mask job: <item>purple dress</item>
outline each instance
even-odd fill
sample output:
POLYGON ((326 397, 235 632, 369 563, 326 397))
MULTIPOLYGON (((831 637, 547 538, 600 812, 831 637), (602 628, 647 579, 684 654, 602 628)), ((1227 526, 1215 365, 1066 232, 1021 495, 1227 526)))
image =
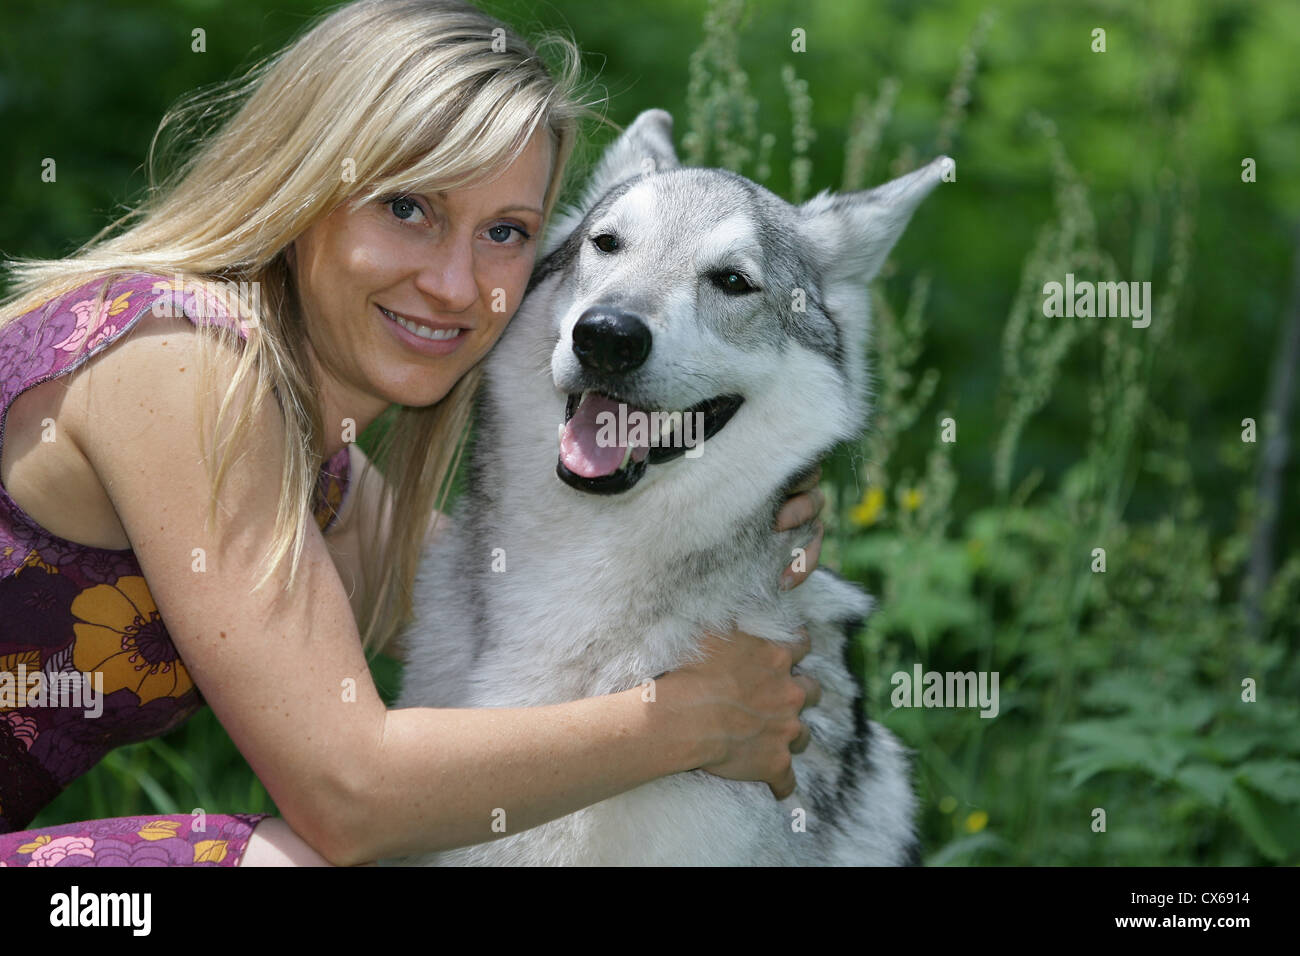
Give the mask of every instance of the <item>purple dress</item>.
MULTIPOLYGON (((59 793, 115 747, 156 737, 176 728, 205 704, 166 630, 133 552, 84 546, 50 534, 21 509, 0 484, 0 866, 238 865, 252 830, 267 814, 148 816, 84 822, 20 832, 59 793)), ((22 391, 80 367, 142 320, 168 314, 236 326, 244 338, 248 327, 229 318, 220 301, 195 295, 162 276, 135 275, 115 280, 99 302, 99 279, 0 327, 0 450, 9 406, 22 391)), ((323 532, 333 525, 347 490, 349 457, 346 447, 321 467, 313 513, 323 532)))

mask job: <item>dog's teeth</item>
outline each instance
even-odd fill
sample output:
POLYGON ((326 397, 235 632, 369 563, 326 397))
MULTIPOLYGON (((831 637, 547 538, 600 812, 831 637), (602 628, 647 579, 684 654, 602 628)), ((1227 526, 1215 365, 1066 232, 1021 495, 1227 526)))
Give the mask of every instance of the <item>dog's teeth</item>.
POLYGON ((557 430, 557 442, 562 443, 565 430, 566 426, 565 423, 559 423, 557 430))
POLYGON ((667 445, 671 443, 673 435, 673 419, 667 414, 665 414, 662 421, 660 435, 661 441, 661 445, 667 445))

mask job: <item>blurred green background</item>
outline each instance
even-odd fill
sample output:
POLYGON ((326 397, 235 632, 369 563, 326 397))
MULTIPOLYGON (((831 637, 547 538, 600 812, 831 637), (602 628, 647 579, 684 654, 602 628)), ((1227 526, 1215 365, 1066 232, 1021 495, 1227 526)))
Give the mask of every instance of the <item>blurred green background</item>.
MULTIPOLYGON (((1300 592, 1295 397, 1281 384, 1297 360, 1300 114, 1300 5, 1242 0, 1044 4, 1031 0, 741 2, 661 0, 652 6, 582 0, 481 4, 529 37, 548 27, 571 32, 608 95, 607 115, 622 126, 650 106, 671 111, 683 158, 735 168, 790 200, 882 182, 941 152, 957 158, 957 176, 923 204, 876 287, 876 417, 872 434, 826 463, 828 543, 822 561, 866 583, 882 603, 855 645, 872 712, 914 748, 928 864, 1300 864, 1300 663, 1300 592), (1147 330, 1113 319, 1045 319, 1043 282, 1082 278, 1151 281, 1156 313, 1147 330), (998 671, 1002 704, 995 720, 971 710, 891 708, 889 675, 919 663, 928 671, 998 671), (1245 418, 1256 421, 1257 441, 1242 441, 1245 418), (943 418, 956 424, 956 441, 941 440, 943 418), (791 49, 794 29, 806 32, 806 52, 791 49), (1254 159, 1255 182, 1243 182, 1244 159, 1254 159)), ((144 187, 144 156, 159 118, 180 95, 226 78, 282 46, 325 6, 306 0, 113 0, 59 3, 7 0, 0 14, 1 253, 42 257, 70 253, 144 187), (57 183, 40 181, 42 158, 58 159, 57 183), (191 52, 193 29, 206 30, 206 53, 191 52)), ((133 813, 267 810, 271 802, 208 711, 168 737, 118 751, 49 806, 35 825, 133 813)), ((396 689, 397 665, 381 658, 374 673, 386 695, 396 689)), ((595 130, 574 171, 610 139, 609 130, 595 130)))

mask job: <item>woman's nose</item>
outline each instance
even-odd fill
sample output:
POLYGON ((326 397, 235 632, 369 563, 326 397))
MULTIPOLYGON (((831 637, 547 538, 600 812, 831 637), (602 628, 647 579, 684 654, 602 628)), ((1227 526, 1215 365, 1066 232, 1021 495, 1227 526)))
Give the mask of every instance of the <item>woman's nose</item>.
POLYGON ((472 241, 460 238, 439 244, 428 261, 417 273, 416 284, 418 289, 437 303, 439 308, 448 312, 461 312, 471 307, 478 298, 478 288, 475 280, 472 241))

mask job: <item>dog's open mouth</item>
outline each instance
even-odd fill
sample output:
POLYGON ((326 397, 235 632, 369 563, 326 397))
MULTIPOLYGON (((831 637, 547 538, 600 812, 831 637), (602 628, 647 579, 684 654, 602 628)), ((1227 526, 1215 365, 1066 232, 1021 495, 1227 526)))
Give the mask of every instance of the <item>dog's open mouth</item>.
POLYGON ((687 452, 720 432, 743 402, 741 395, 724 395, 705 400, 683 411, 645 410, 598 391, 569 395, 561 431, 557 476, 575 489, 596 494, 617 494, 629 490, 642 478, 648 465, 665 463, 687 452))

